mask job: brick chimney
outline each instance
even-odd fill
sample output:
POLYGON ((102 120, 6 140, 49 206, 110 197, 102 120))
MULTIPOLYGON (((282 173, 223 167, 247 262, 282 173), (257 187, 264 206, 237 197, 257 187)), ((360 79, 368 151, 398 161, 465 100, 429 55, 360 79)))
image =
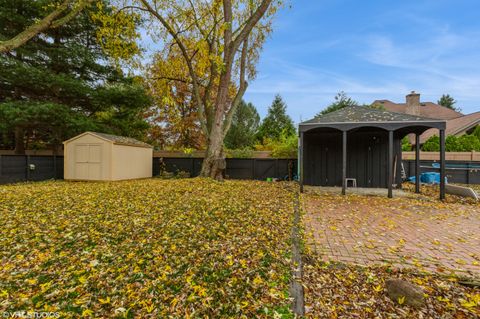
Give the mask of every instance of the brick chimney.
POLYGON ((406 95, 406 112, 407 114, 416 115, 420 115, 420 106, 421 108, 420 99, 420 94, 415 92, 416 91, 412 91, 410 94, 406 95))

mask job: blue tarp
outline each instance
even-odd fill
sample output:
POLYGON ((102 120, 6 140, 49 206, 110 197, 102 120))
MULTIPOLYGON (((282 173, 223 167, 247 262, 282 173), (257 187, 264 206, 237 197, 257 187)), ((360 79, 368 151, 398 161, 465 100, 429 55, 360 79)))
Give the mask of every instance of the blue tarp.
MULTIPOLYGON (((420 174, 420 181, 421 183, 434 184, 440 184, 440 173, 434 172, 427 172, 420 174)), ((416 177, 414 176, 410 177, 407 179, 411 182, 415 182, 416 181, 416 177)), ((445 182, 447 182, 447 178, 445 176, 445 182)))

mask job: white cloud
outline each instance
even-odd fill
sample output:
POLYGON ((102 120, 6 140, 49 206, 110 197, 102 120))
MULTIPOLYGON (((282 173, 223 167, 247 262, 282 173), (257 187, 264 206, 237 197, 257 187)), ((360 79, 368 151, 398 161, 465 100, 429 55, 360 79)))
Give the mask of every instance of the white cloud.
POLYGON ((407 22, 419 28, 419 32, 413 37, 394 35, 379 31, 328 40, 323 45, 318 38, 304 43, 285 42, 275 50, 267 50, 261 61, 259 78, 250 86, 246 98, 252 100, 263 114, 276 93, 283 94, 289 106, 289 112, 297 122, 300 115, 305 119, 312 116, 331 102, 335 94, 342 90, 361 103, 369 103, 376 99, 389 99, 400 102, 404 100, 404 95, 413 90, 421 93, 424 101, 436 101, 444 92, 454 96, 465 113, 480 111, 480 33, 476 31, 455 31, 447 24, 425 19, 416 19, 413 15, 405 18, 407 22), (338 54, 347 61, 340 60, 332 63, 322 61, 323 56, 330 58, 338 54), (296 52, 302 55, 303 60, 298 58, 296 52))

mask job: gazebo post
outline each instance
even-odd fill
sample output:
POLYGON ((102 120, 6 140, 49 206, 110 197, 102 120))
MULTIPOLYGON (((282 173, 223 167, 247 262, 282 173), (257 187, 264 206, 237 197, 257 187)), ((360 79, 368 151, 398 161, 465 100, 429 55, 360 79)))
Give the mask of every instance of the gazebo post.
POLYGON ((420 192, 420 135, 417 133, 415 133, 415 193, 419 194, 420 192))
POLYGON ((388 169, 387 173, 388 187, 388 198, 392 198, 393 196, 393 131, 390 130, 388 133, 388 169))
POLYGON ((444 128, 439 130, 440 136, 440 200, 444 200, 445 198, 445 146, 445 132, 444 128))
POLYGON ((300 133, 299 148, 299 161, 298 165, 300 173, 299 180, 300 178, 300 192, 303 193, 304 191, 304 165, 303 161, 304 155, 303 157, 304 147, 304 132, 302 132, 300 133))
POLYGON ((342 195, 346 195, 346 183, 347 157, 347 131, 343 131, 342 134, 343 138, 342 139, 342 185, 342 195))

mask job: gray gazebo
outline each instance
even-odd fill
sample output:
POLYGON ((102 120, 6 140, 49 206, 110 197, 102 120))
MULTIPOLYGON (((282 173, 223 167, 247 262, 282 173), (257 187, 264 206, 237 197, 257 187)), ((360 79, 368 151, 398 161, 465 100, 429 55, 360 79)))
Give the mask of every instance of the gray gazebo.
POLYGON ((419 136, 425 131, 432 128, 439 129, 440 145, 440 198, 445 199, 445 134, 446 122, 414 115, 393 112, 361 106, 351 106, 315 118, 311 120, 300 123, 299 128, 300 139, 299 152, 300 186, 303 192, 303 185, 334 186, 342 186, 342 194, 346 193, 346 179, 354 179, 358 187, 365 187, 388 188, 388 197, 392 197, 394 183, 400 188, 401 182, 401 141, 407 134, 415 134, 416 140, 416 161, 415 165, 416 185, 416 192, 420 193, 420 149, 419 136))

